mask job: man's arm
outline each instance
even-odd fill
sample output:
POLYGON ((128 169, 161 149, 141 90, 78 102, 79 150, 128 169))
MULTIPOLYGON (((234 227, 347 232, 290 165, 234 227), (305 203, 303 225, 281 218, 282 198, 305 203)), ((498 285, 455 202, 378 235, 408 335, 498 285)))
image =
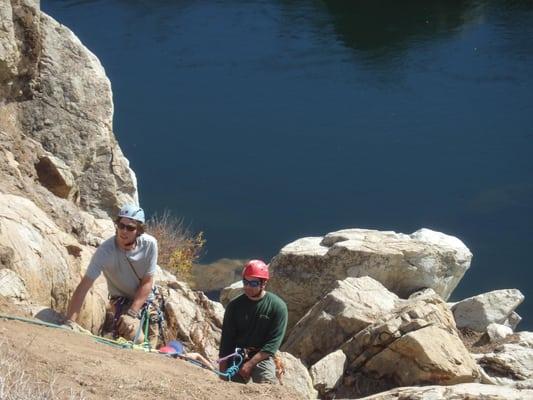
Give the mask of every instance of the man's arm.
POLYGON ((273 304, 273 311, 271 315, 272 321, 271 319, 270 327, 266 333, 265 340, 262 345, 260 351, 274 355, 278 350, 283 340, 287 326, 288 314, 286 304, 280 299, 279 301, 273 304))
POLYGON ((66 319, 72 321, 76 321, 79 315, 82 306, 89 289, 93 286, 94 280, 86 276, 80 281, 80 282, 74 292, 71 299, 67 310, 66 319))
POLYGON ((132 304, 130 308, 133 312, 139 312, 146 301, 152 289, 153 285, 154 279, 152 275, 145 275, 141 281, 139 286, 135 294, 132 304))
POLYGON ((264 360, 267 359, 272 356, 272 354, 261 351, 259 351, 250 359, 244 363, 241 367, 239 371, 239 375, 240 375, 246 380, 250 377, 253 369, 259 362, 264 360))

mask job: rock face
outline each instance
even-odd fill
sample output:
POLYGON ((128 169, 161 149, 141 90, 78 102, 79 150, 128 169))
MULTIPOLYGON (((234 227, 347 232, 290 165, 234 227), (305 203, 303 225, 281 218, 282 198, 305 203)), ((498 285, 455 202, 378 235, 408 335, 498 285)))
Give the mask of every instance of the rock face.
POLYGON ((396 305, 399 300, 397 296, 390 292, 380 283, 369 277, 348 278, 343 281, 337 281, 333 290, 317 303, 294 327, 282 348, 299 358, 307 365, 311 365, 329 353, 337 349, 352 336, 389 313, 396 305), (310 332, 327 332, 327 334, 310 334, 310 332))
POLYGON ((11 290, 7 295, 14 300, 64 311, 68 299, 90 257, 99 243, 113 232, 110 217, 124 202, 135 202, 137 198, 135 177, 122 153, 112 132, 113 103, 110 84, 98 59, 82 45, 72 32, 41 12, 37 0, 6 0, 0 2, 0 156, 3 161, 0 165, 0 269, 11 290))
POLYGON ((54 222, 40 209, 32 202, 22 197, 0 193, 0 242, 3 250, 2 267, 11 271, 10 276, 19 278, 12 281, 18 287, 22 281, 24 287, 15 291, 25 293, 29 298, 38 303, 51 305, 54 309, 65 310, 72 288, 76 285, 80 278, 81 269, 88 263, 91 253, 73 237, 60 230, 54 222))
MULTIPOLYGON (((31 199, 41 209, 57 218, 59 225, 68 232, 68 222, 80 207, 98 218, 106 218, 123 203, 137 201, 136 179, 122 153, 112 132, 113 103, 110 84, 98 59, 82 45, 72 32, 41 12, 37 1, 23 0, 7 0, 0 3, 1 26, 0 31, 0 153, 7 162, 0 166, 0 192, 15 194, 31 199), (67 204, 59 199, 68 199, 67 204)), ((82 240, 85 231, 73 232, 82 240)))
POLYGON ((212 360, 217 360, 224 309, 221 304, 208 299, 203 292, 193 291, 184 282, 180 282, 172 275, 160 269, 157 276, 157 281, 163 288, 166 303, 165 312, 167 326, 168 340, 179 339, 187 346, 188 350, 198 352, 212 360))
MULTIPOLYGON (((120 149, 112 131, 113 102, 110 83, 100 62, 90 51, 85 48, 71 31, 44 14, 40 14, 41 34, 41 49, 38 80, 34 86, 33 101, 25 102, 22 108, 22 120, 25 131, 34 139, 43 145, 44 150, 50 153, 67 167, 62 169, 69 172, 79 190, 79 200, 81 207, 100 217, 105 217, 126 202, 133 202, 137 200, 135 177, 120 149)), ((53 192, 59 190, 54 182, 57 178, 48 171, 41 155, 39 162, 35 163, 40 182, 44 184, 53 192)))
POLYGON ((431 288, 443 298, 447 299, 470 265, 472 254, 464 244, 457 238, 426 229, 422 229, 410 235, 361 229, 349 229, 331 233, 323 237, 312 237, 300 239, 285 246, 270 264, 271 274, 270 289, 281 296, 287 303, 289 311, 289 327, 293 326, 319 299, 331 289, 335 281, 351 277, 369 276, 378 281, 391 291, 403 298, 422 288, 431 288))
MULTIPOLYGON (((136 179, 112 132, 113 103, 110 83, 99 60, 85 48, 71 31, 40 11, 38 1, 24 0, 5 0, 0 2, 0 156, 3 161, 0 166, 0 295, 19 304, 32 315, 55 322, 65 311, 72 292, 83 275, 93 253, 102 240, 112 235, 114 230, 111 218, 122 204, 137 202, 136 179)), ((220 304, 211 302, 201 293, 194 293, 187 286, 159 272, 166 289, 168 335, 183 340, 189 348, 212 358, 217 357, 223 311, 220 304)), ((104 322, 107 288, 103 278, 99 278, 87 296, 78 321, 96 334, 104 322)))
MULTIPOLYGON (((0 6, 0 157, 3 161, 0 166, 0 295, 19 304, 32 315, 56 322, 60 312, 64 313, 72 292, 82 276, 94 251, 100 242, 114 233, 111 217, 122 204, 137 202, 136 179, 112 132, 113 103, 110 83, 100 62, 78 39, 71 31, 40 11, 38 0, 2 0, 0 6)), ((211 357, 216 358, 223 308, 176 282, 172 282, 173 287, 168 287, 168 331, 174 340, 177 336, 193 349, 211 357)), ((104 278, 99 278, 87 296, 78 321, 97 334, 104 320, 104 307, 107 300, 107 290, 104 278)))
POLYGON ((359 395, 370 394, 400 386, 440 384, 447 385, 477 381, 480 375, 476 364, 459 338, 452 316, 445 303, 437 297, 431 298, 425 298, 408 301, 382 320, 369 326, 357 334, 343 345, 342 349, 348 358, 348 365, 343 384, 345 390, 351 387, 359 395))
POLYGON ((503 324, 511 318, 515 318, 512 314, 516 308, 521 304, 524 299, 523 293, 516 289, 507 289, 503 290, 496 290, 476 296, 468 298, 454 304, 452 309, 458 328, 469 328, 483 333, 491 323, 503 324))

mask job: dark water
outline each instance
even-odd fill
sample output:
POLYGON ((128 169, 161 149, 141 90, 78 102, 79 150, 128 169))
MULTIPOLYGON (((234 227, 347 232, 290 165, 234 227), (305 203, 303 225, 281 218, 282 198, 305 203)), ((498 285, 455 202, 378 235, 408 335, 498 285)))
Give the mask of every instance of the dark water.
POLYGON ((115 132, 138 177, 142 204, 150 214, 167 208, 184 217, 194 231, 204 231, 208 241, 204 262, 220 258, 273 257, 283 245, 298 238, 350 227, 372 228, 410 233, 424 226, 462 238, 474 254, 473 265, 454 294, 456 299, 499 288, 520 288, 527 300, 519 310, 526 318, 520 327, 533 329, 533 271, 533 1, 496 1, 380 1, 236 1, 77 1, 41 0, 42 9, 72 29, 101 60, 112 82, 115 102, 115 132))

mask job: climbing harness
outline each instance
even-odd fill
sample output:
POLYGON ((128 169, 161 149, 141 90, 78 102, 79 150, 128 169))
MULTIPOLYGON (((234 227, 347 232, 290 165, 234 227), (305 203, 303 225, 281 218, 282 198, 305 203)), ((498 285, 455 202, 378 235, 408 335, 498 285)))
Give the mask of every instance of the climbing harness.
MULTIPOLYGON (((148 349, 152 349, 153 347, 149 340, 150 324, 157 325, 158 329, 157 338, 161 343, 165 343, 164 334, 165 319, 164 315, 165 307, 165 300, 161 290, 157 285, 152 289, 153 299, 147 300, 139 312, 139 318, 140 322, 133 339, 133 343, 137 343, 142 333, 144 337, 144 341, 140 345, 148 349)), ((117 339, 120 335, 118 331, 118 323, 120 318, 132 303, 130 299, 120 296, 114 296, 110 298, 110 302, 114 309, 112 331, 113 339, 117 339)))

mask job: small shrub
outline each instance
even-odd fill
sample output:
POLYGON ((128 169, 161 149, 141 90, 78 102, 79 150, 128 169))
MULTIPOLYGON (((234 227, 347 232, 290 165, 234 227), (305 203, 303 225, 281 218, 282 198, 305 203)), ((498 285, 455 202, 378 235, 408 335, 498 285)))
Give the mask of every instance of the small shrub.
POLYGON ((191 272, 194 261, 199 257, 206 242, 202 231, 194 236, 184 224, 182 219, 172 216, 170 212, 167 210, 160 215, 156 214, 147 223, 146 231, 157 239, 159 251, 158 258, 158 262, 161 267, 172 273, 178 278, 192 284, 192 276, 191 272))

